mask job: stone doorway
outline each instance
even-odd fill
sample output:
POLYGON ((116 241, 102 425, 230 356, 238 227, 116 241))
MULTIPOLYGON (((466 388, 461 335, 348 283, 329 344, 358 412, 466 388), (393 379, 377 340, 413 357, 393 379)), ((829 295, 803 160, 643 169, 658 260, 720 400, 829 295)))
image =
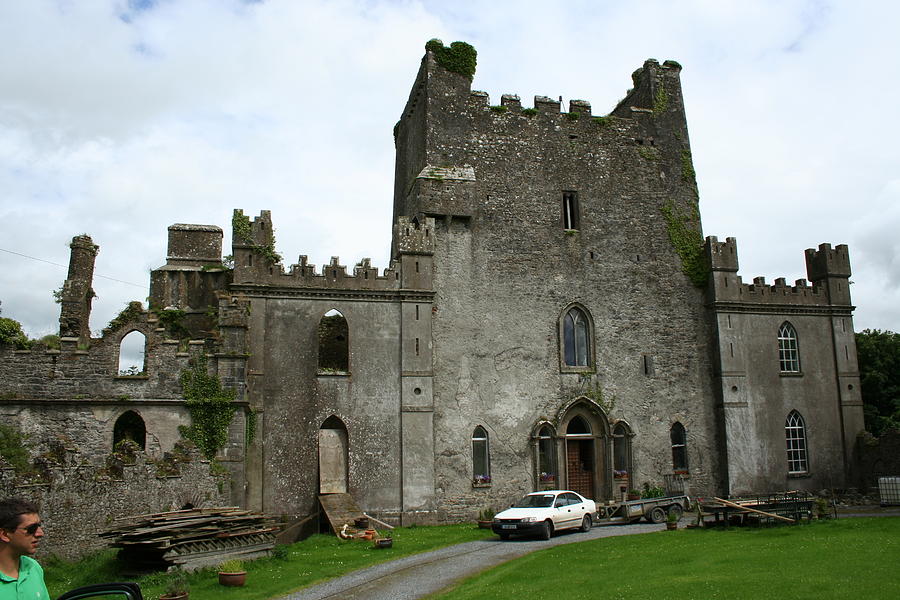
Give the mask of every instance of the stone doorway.
POLYGON ((588 498, 595 498, 595 481, 594 477, 595 465, 595 451, 593 439, 572 439, 567 436, 566 443, 566 463, 568 488, 588 498))
POLYGON ((319 494, 337 493, 347 493, 348 463, 348 435, 346 427, 338 417, 331 416, 321 426, 318 437, 319 494))

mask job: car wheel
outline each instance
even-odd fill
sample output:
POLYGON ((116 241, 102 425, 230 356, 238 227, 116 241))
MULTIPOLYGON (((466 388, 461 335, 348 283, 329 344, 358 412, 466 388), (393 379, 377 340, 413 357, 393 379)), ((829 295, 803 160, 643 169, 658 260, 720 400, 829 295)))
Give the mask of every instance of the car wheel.
POLYGON ((655 507, 649 512, 647 519, 652 523, 658 524, 665 522, 667 513, 662 507, 655 507))
POLYGON ((505 532, 498 534, 501 540, 505 541, 509 539, 510 538, 510 534, 505 532))
POLYGON ((541 539, 545 540, 549 540, 552 536, 553 530, 552 524, 548 521, 544 521, 540 534, 541 539))
POLYGON ((581 532, 587 532, 591 529, 592 525, 592 520, 590 515, 584 515, 580 529, 581 532))
POLYGON ((668 515, 675 515, 676 521, 681 520, 683 513, 683 508, 679 505, 673 505, 668 508, 668 515))

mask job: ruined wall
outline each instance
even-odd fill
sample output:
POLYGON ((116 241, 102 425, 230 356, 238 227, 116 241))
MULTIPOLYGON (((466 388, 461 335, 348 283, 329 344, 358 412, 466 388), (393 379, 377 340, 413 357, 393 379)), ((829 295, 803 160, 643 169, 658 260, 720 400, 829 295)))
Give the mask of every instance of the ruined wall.
MULTIPOLYGON (((517 97, 505 96, 496 108, 484 92, 470 92, 466 77, 445 71, 428 52, 414 92, 396 130, 399 176, 420 162, 427 164, 412 180, 395 182, 395 209, 436 219, 435 266, 435 350, 436 492, 449 512, 472 514, 475 507, 501 504, 524 490, 537 488, 530 436, 537 421, 559 419, 559 408, 585 392, 587 380, 597 381, 606 395, 618 399, 612 417, 625 418, 634 430, 634 483, 660 483, 672 470, 669 428, 677 419, 688 429, 691 489, 713 491, 720 486, 708 322, 702 291, 692 286, 669 239, 662 208, 668 204, 699 229, 696 198, 676 65, 645 64, 641 81, 668 90, 665 106, 628 105, 621 118, 593 119, 588 103, 573 101, 565 114, 555 100, 536 97, 534 111, 523 109, 517 97), (594 369, 561 369, 559 322, 567 306, 582 305, 594 319, 594 369), (489 488, 472 484, 471 434, 478 424, 490 432, 492 482, 489 488), (581 222, 567 231, 562 224, 562 192, 577 191, 581 222), (654 367, 645 374, 645 355, 654 367), (418 115, 425 109, 424 126, 418 115)), ((611 471, 598 486, 601 499, 612 493, 611 471)))
POLYGON ((121 464, 111 472, 105 464, 93 464, 80 452, 68 451, 60 464, 48 464, 42 478, 34 482, 25 482, 9 468, 0 468, 0 483, 6 495, 26 498, 39 506, 46 533, 41 543, 40 556, 54 555, 73 560, 104 547, 107 543, 97 535, 112 523, 114 518, 178 509, 190 504, 196 507, 228 505, 230 482, 227 477, 211 475, 209 463, 193 452, 183 456, 183 460, 169 465, 162 474, 159 462, 151 462, 144 453, 137 453, 132 464, 121 464))

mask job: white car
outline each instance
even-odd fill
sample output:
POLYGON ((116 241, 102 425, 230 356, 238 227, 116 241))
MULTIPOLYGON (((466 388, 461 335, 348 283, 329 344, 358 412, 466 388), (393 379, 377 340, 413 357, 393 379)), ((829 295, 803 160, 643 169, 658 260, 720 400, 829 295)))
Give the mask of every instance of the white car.
POLYGON ((512 534, 525 535, 537 535, 546 540, 550 538, 554 531, 566 529, 579 529, 584 532, 590 529, 597 509, 594 501, 586 498, 575 492, 564 490, 549 490, 528 494, 510 508, 499 513, 493 519, 492 530, 506 541, 512 534))

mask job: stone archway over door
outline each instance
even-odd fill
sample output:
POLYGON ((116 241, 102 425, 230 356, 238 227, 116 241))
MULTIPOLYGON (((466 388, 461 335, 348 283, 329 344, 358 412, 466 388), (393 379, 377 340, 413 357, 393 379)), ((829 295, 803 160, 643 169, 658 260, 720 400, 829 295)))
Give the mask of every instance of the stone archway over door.
POLYGON ((335 417, 330 417, 322 426, 319 431, 318 442, 319 482, 319 493, 347 493, 348 464, 348 438, 347 431, 342 422, 335 417))

